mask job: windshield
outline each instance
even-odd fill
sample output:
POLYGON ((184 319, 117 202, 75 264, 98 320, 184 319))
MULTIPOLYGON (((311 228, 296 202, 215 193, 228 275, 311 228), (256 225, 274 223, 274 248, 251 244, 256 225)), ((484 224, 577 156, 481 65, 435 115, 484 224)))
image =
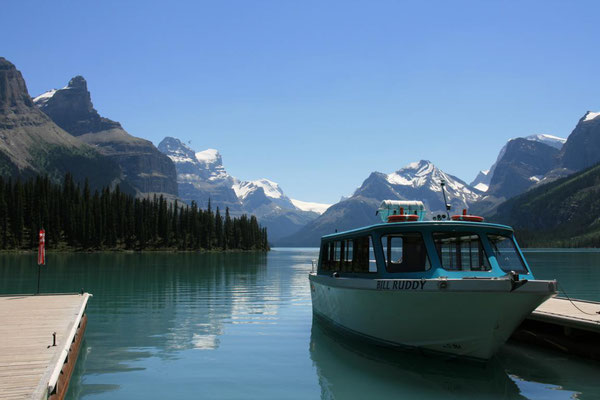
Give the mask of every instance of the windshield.
POLYGON ((478 235, 471 232, 434 232, 433 237, 440 261, 444 269, 460 271, 490 271, 491 267, 478 235))
POLYGON ((488 234, 487 236, 497 261, 501 269, 506 272, 514 271, 520 274, 528 274, 528 271, 521 256, 520 255, 512 238, 508 236, 493 234, 488 234))

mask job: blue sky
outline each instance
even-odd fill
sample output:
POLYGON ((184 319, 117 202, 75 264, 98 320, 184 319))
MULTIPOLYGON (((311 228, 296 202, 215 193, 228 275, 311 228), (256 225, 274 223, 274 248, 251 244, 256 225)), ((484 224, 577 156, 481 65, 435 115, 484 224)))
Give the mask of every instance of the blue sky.
POLYGON ((129 133, 158 143, 167 135, 190 141, 196 151, 214 147, 221 152, 227 172, 241 179, 268 178, 279 183, 288 196, 306 201, 337 202, 341 195, 348 195, 373 171, 392 172, 414 160, 429 159, 445 171, 469 182, 480 169, 488 168, 507 139, 541 132, 566 137, 586 110, 600 110, 599 2, 535 1, 364 1, 245 1, 203 2, 101 1, 15 1, 3 3, 0 54, 13 62, 24 75, 31 95, 64 86, 73 75, 82 74, 87 80, 94 104, 101 115, 121 122, 129 133))

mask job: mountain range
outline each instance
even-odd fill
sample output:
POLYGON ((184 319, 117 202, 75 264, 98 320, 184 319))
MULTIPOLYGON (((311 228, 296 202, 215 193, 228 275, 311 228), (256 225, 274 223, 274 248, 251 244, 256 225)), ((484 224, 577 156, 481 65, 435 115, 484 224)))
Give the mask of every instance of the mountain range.
POLYGON ((411 163, 395 172, 387 174, 379 172, 373 172, 351 196, 332 206, 316 219, 310 222, 296 233, 282 239, 278 244, 285 245, 313 246, 318 244, 322 235, 380 222, 375 213, 381 201, 386 199, 405 200, 419 199, 423 201, 430 215, 445 214, 445 208, 442 190, 440 183, 444 180, 447 199, 453 210, 462 210, 478 200, 482 196, 477 190, 458 178, 446 173, 427 160, 411 163))
POLYGON ((207 207, 209 200, 212 207, 218 207, 222 210, 228 208, 232 215, 238 215, 244 213, 256 215, 262 225, 267 227, 270 242, 275 243, 282 237, 295 232, 310 221, 318 217, 329 205, 299 201, 287 197, 277 183, 267 179, 263 179, 252 181, 242 181, 230 175, 224 168, 222 157, 216 149, 208 149, 198 152, 191 149, 188 145, 173 137, 165 137, 157 148, 171 159, 176 167, 180 198, 187 203, 194 201, 201 207, 207 207))
MULTIPOLYGON (((378 222, 374 212, 383 199, 421 199, 432 215, 445 213, 440 181, 445 181, 449 201, 455 213, 464 208, 500 222, 515 223, 514 215, 522 219, 523 231, 538 226, 517 210, 544 198, 545 190, 566 195, 565 186, 578 193, 578 198, 568 197, 574 204, 585 204, 594 207, 587 193, 595 193, 595 183, 588 177, 595 176, 595 165, 600 162, 600 113, 587 111, 579 120, 567 139, 547 134, 539 134, 509 140, 500 150, 495 162, 489 169, 481 171, 471 185, 443 171, 429 161, 423 160, 411 163, 392 173, 372 172, 352 194, 333 205, 308 202, 289 198, 278 184, 269 179, 246 181, 231 176, 224 167, 222 157, 216 149, 209 149, 196 152, 176 138, 166 137, 156 148, 150 141, 130 135, 120 123, 101 116, 93 105, 86 81, 82 76, 74 76, 64 88, 50 90, 32 99, 21 74, 12 63, 0 56, 0 176, 27 179, 44 173, 59 182, 66 172, 71 172, 76 181, 88 180, 92 188, 120 185, 121 190, 141 197, 156 194, 206 207, 210 201, 213 208, 229 209, 231 215, 254 214, 268 230, 271 242, 276 245, 315 245, 323 234, 378 222)), ((537 211, 529 214, 542 218, 537 211)), ((591 230, 592 223, 585 222, 591 230)))

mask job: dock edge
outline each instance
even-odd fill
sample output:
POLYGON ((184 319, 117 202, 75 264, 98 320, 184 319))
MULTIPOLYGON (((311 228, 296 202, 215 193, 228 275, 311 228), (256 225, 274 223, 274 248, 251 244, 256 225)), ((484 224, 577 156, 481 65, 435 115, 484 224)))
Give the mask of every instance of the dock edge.
POLYGON ((31 399, 42 400, 63 400, 67 392, 71 376, 75 366, 87 324, 87 316, 86 311, 88 300, 94 295, 87 293, 82 293, 83 301, 78 313, 60 350, 54 357, 51 363, 54 366, 45 373, 40 382, 31 399))

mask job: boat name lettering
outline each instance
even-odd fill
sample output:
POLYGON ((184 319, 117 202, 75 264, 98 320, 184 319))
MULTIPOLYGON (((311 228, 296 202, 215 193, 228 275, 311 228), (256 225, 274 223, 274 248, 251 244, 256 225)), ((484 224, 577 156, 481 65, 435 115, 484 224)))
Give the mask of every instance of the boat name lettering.
POLYGON ((377 281, 377 290, 423 290, 425 284, 425 280, 414 280, 410 281, 406 280, 401 280, 399 281, 377 281))

